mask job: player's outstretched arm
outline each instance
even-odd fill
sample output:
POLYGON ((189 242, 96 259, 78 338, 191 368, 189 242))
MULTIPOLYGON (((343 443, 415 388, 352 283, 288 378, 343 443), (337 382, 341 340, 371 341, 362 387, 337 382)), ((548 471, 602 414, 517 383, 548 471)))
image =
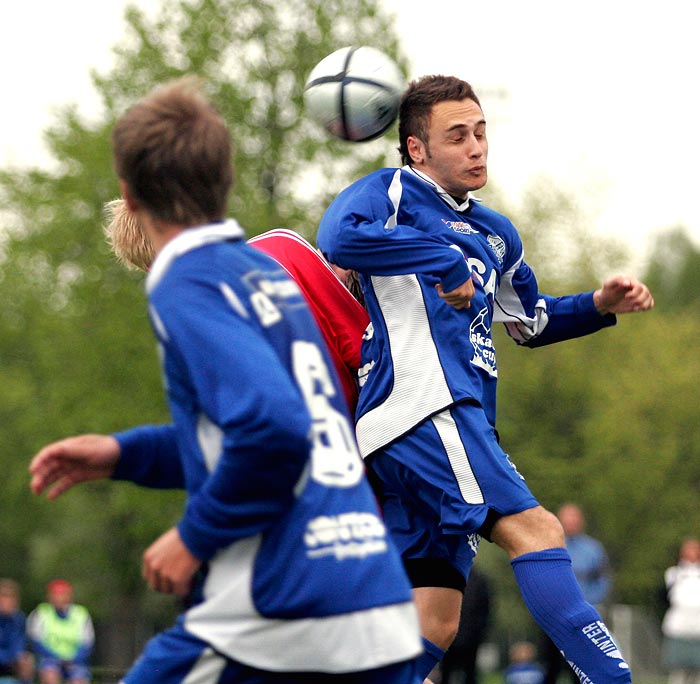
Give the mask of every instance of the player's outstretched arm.
POLYGON ((594 292, 593 299, 596 308, 601 315, 612 314, 618 314, 647 311, 653 308, 654 304, 653 296, 646 285, 635 279, 618 275, 608 279, 603 283, 602 287, 594 292))
POLYGON ((31 476, 30 487, 32 492, 37 495, 47 490, 47 499, 54 499, 74 485, 82 482, 111 477, 120 455, 120 445, 112 435, 86 434, 64 439, 45 446, 33 458, 28 469, 31 476))

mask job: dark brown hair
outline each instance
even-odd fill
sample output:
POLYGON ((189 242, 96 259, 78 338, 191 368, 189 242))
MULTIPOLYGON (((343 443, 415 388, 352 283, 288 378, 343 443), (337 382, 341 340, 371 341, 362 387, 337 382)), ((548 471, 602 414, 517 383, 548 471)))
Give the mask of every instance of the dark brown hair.
POLYGON ((230 135, 223 119, 201 92, 198 81, 191 77, 185 77, 157 88, 126 112, 116 124, 112 137, 116 174, 126 182, 136 201, 157 219, 180 225, 192 226, 222 220, 226 212, 227 196, 233 182, 232 153, 230 135))
POLYGON ((414 136, 427 143, 427 133, 429 126, 432 109, 435 104, 445 101, 460 101, 471 98, 480 108, 480 103, 471 85, 456 77, 437 75, 423 77, 410 83, 401 100, 399 114, 399 134, 400 144, 398 149, 404 165, 411 163, 411 158, 407 148, 407 137, 414 136))

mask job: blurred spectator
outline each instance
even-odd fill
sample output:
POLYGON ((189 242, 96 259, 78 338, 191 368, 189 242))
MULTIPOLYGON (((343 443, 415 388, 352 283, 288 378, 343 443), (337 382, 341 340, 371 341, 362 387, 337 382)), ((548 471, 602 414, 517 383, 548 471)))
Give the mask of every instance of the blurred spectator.
POLYGON ((533 643, 525 641, 514 643, 509 652, 509 664, 504 673, 504 684, 543 684, 545 676, 544 668, 540 664, 535 661, 536 649, 533 643))
MULTIPOLYGON (((565 503, 557 510, 557 516, 564 530, 566 547, 571 557, 573 570, 586 601, 594 606, 605 620, 606 619, 607 605, 612 585, 612 580, 608 556, 601 542, 585 533, 586 521, 582 508, 573 503, 565 503)), ((545 666, 545 684, 555 684, 562 670, 574 684, 578 684, 579 679, 566 662, 559 651, 550 639, 543 634, 542 656, 545 666)))
POLYGON ((478 684, 478 671, 476 665, 478 649, 485 639, 490 620, 491 606, 491 587, 487 576, 472 565, 465 589, 458 631, 455 639, 443 657, 440 667, 440 684, 478 684))
POLYGON ((90 616, 86 608, 73 602, 73 586, 65 579, 55 579, 47 585, 47 602, 39 604, 29 616, 27 623, 29 637, 38 660, 40 684, 60 684, 64 682, 72 684, 87 684, 90 680, 89 660, 94 642, 94 631, 90 616))
POLYGON ((688 538, 682 544, 679 551, 678 564, 665 570, 664 578, 669 606, 662 621, 663 645, 663 663, 669 671, 669 684, 700 684, 700 538, 688 538))
POLYGON ((19 584, 11 579, 0 579, 0 677, 10 677, 23 682, 31 682, 33 678, 33 660, 27 649, 25 629, 25 616, 20 607, 20 593, 19 584))

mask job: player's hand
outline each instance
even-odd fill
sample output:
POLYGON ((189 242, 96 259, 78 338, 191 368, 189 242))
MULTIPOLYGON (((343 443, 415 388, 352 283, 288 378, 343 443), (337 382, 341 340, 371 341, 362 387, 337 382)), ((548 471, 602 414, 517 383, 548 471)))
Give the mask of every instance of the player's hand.
POLYGON ((615 276, 605 281, 602 287, 594 292, 593 299, 596 308, 601 315, 646 311, 652 309, 654 305, 654 300, 647 286, 636 279, 622 276, 615 276))
POLYGON ((178 529, 173 527, 158 538, 143 554, 142 575, 152 589, 159 592, 181 596, 186 596, 190 590, 192 578, 200 566, 200 561, 192 555, 182 541, 178 529))
POLYGON ((105 478, 111 475, 120 456, 120 447, 116 439, 110 435, 86 434, 57 441, 42 448, 33 458, 29 466, 31 476, 30 487, 32 492, 38 495, 48 488, 47 499, 54 499, 77 483, 105 478))
POLYGON ((471 300, 475 293, 474 283, 470 278, 457 288, 445 293, 440 282, 435 286, 440 297, 448 304, 457 309, 469 308, 471 300))

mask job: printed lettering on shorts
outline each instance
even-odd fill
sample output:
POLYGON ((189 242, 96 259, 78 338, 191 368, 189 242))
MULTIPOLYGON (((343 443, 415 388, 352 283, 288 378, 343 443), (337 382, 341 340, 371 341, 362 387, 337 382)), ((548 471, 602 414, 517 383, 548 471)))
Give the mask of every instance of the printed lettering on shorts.
POLYGON ((467 536, 467 542, 469 546, 472 551, 474 556, 476 556, 481 540, 481 535, 474 533, 472 533, 467 536))
POLYGON ((308 557, 313 558, 332 556, 337 560, 342 560, 346 558, 361 558, 386 552, 387 548, 386 535, 386 528, 378 516, 370 512, 350 512, 332 516, 319 516, 308 522, 304 538, 308 557))

